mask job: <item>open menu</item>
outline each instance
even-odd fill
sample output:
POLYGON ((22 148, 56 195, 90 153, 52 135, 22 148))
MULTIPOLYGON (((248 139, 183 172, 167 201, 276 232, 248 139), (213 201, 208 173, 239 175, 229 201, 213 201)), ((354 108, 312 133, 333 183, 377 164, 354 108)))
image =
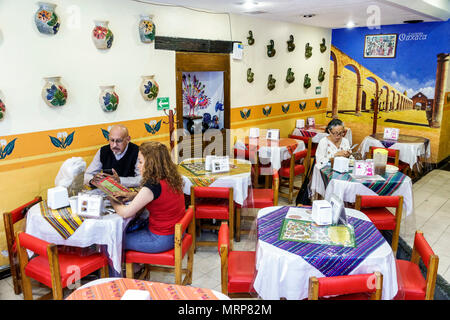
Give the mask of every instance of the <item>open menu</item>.
POLYGON ((118 183, 111 177, 108 176, 104 178, 97 182, 93 182, 92 184, 112 198, 121 203, 123 203, 123 201, 117 198, 113 195, 114 192, 123 191, 127 192, 131 192, 131 190, 118 183))

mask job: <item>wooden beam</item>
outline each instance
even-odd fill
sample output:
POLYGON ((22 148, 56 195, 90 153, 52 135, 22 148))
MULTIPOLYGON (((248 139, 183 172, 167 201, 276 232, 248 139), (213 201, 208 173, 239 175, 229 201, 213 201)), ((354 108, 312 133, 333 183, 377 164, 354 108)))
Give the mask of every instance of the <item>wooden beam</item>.
POLYGON ((233 49, 233 41, 211 40, 201 39, 181 38, 171 37, 155 36, 155 49, 169 50, 185 52, 193 52, 216 53, 232 53, 233 49))

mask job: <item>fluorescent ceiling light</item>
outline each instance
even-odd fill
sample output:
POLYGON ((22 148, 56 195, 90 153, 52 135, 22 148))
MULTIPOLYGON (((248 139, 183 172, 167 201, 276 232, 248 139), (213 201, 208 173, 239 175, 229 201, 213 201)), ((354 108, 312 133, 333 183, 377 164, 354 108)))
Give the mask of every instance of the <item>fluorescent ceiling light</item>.
POLYGON ((347 28, 351 28, 355 27, 356 24, 352 21, 351 20, 347 22, 346 26, 347 28))

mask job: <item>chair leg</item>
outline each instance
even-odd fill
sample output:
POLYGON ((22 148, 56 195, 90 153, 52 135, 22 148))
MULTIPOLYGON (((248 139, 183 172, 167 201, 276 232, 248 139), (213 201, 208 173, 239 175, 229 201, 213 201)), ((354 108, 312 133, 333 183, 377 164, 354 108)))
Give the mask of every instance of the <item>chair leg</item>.
POLYGON ((175 264, 174 268, 175 278, 175 284, 180 285, 182 284, 182 260, 180 256, 175 255, 175 264))
POLYGON ((289 203, 292 203, 293 197, 293 191, 294 181, 294 177, 291 176, 289 180, 289 198, 288 196, 289 203))
POLYGON ((107 265, 103 266, 100 270, 100 276, 101 278, 105 278, 109 277, 109 273, 108 266, 107 265))
POLYGON ((394 254, 394 258, 396 258, 398 246, 399 238, 399 228, 395 227, 397 228, 393 231, 392 238, 392 240, 391 244, 392 250, 394 254))
POLYGON ((126 278, 128 278, 133 279, 134 278, 133 269, 133 263, 126 263, 126 278))
POLYGON ((12 280, 13 278, 14 291, 16 295, 22 293, 22 287, 21 282, 20 271, 17 265, 11 265, 11 269, 10 267, 11 272, 12 280))
POLYGON ((236 220, 235 218, 236 224, 236 234, 235 238, 237 242, 240 242, 241 228, 241 210, 240 208, 236 208, 236 220))
POLYGON ((187 267, 188 272, 185 278, 186 284, 186 285, 190 285, 192 282, 193 267, 194 255, 194 246, 191 245, 191 246, 188 252, 187 267))
POLYGON ((53 297, 53 300, 63 300, 63 290, 61 286, 56 286, 58 287, 52 288, 53 297))
POLYGON ((31 282, 29 277, 25 275, 23 275, 22 278, 22 288, 24 300, 33 300, 32 289, 31 282))

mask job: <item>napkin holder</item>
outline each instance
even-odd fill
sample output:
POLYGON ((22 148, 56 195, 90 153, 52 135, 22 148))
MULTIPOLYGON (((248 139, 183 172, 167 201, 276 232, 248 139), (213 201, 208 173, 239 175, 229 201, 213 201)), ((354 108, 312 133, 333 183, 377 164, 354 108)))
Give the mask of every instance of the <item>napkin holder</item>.
POLYGON ((207 171, 211 171, 211 164, 212 160, 216 158, 216 156, 212 155, 207 155, 205 158, 205 170, 207 171))
POLYGON ((280 138, 280 133, 279 129, 268 129, 266 135, 266 139, 269 140, 279 140, 280 138))
POLYGON ((249 133, 249 138, 258 138, 260 136, 260 132, 259 128, 250 128, 249 133))
POLYGON ((353 174, 356 176, 373 176, 374 174, 374 162, 372 161, 367 160, 365 161, 355 161, 354 165, 353 174))
POLYGON ((384 128, 384 130, 383 139, 396 140, 398 140, 399 134, 399 129, 397 128, 384 128))
POLYGON ((296 120, 296 128, 299 128, 300 129, 305 127, 305 120, 303 119, 300 119, 296 120))
POLYGON ((101 195, 89 194, 84 193, 78 195, 78 215, 94 218, 98 218, 103 214, 104 208, 103 198, 101 195))
POLYGON ((324 200, 315 200, 312 204, 312 214, 311 216, 314 222, 318 225, 328 225, 332 224, 333 220, 333 216, 332 207, 330 203, 328 201, 324 200))
POLYGON ((151 300, 149 292, 145 290, 139 290, 127 289, 124 294, 121 298, 121 300, 151 300))
POLYGON ((349 159, 345 157, 335 157, 333 163, 333 170, 340 173, 348 172, 349 170, 349 159))
POLYGON ((310 128, 315 128, 315 118, 313 117, 308 117, 307 120, 307 127, 310 128))
POLYGON ((60 186, 59 186, 52 188, 48 189, 47 194, 47 203, 49 207, 50 208, 54 210, 64 207, 70 206, 69 205, 69 201, 68 192, 67 188, 60 186))
POLYGON ((217 173, 230 172, 229 157, 226 156, 224 157, 215 157, 215 158, 211 160, 211 169, 212 173, 217 173))

